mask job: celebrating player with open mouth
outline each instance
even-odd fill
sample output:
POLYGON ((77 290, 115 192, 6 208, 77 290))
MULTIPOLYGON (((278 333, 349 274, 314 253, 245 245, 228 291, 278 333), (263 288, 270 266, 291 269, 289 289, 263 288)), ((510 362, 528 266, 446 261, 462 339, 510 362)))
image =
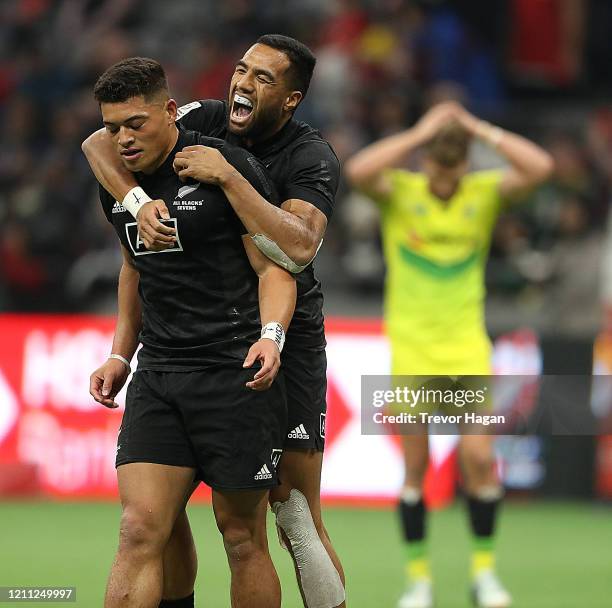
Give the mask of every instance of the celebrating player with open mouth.
POLYGON ((164 549, 179 513, 183 511, 196 475, 212 486, 215 517, 223 538, 232 575, 232 606, 280 606, 280 585, 268 552, 265 521, 269 487, 276 485, 276 465, 281 452, 286 422, 286 406, 282 382, 274 381, 279 369, 285 329, 289 325, 295 304, 295 278, 258 251, 219 187, 192 181, 185 186, 172 168, 176 153, 187 145, 202 144, 212 146, 237 167, 261 195, 275 201, 276 195, 263 167, 245 150, 176 126, 176 103, 170 98, 163 68, 154 60, 133 57, 111 67, 99 78, 94 90, 109 137, 126 168, 154 195, 174 201, 172 219, 177 238, 172 248, 153 253, 144 248, 132 216, 107 192, 101 189, 101 201, 107 218, 119 235, 124 259, 118 284, 119 312, 111 357, 91 376, 91 395, 109 408, 129 374, 129 363, 139 341, 138 369, 130 383, 118 442, 116 464, 123 512, 119 547, 108 583, 105 606, 157 607, 162 596, 164 549), (254 376, 249 368, 258 361, 260 368, 254 376))
MULTIPOLYGON (((528 140, 477 119, 456 103, 448 102, 432 108, 414 127, 370 145, 346 162, 346 173, 352 184, 380 204, 387 271, 385 301, 386 328, 392 346, 392 373, 424 376, 491 375, 491 346, 484 324, 484 272, 491 236, 498 215, 505 205, 516 200, 549 177, 553 161, 545 151, 528 140), (467 173, 469 141, 474 135, 495 148, 510 164, 509 169, 467 173), (414 173, 400 168, 412 150, 424 146, 422 172, 414 173)), ((494 469, 493 436, 466 434, 460 438, 460 452, 474 541, 472 572, 474 597, 479 608, 506 608, 512 601, 495 574, 493 548, 494 525, 502 491, 494 469)), ((425 542, 426 510, 421 493, 428 460, 428 438, 425 433, 403 436, 405 480, 400 502, 400 514, 407 546, 407 587, 398 608, 431 608, 434 602, 425 542)))
MULTIPOLYGON (((334 608, 344 605, 344 574, 322 520, 319 495, 325 433, 326 397, 326 363, 321 290, 311 263, 320 245, 332 210, 339 177, 339 163, 329 144, 311 127, 292 118, 307 91, 316 60, 308 48, 295 40, 278 34, 261 37, 237 63, 226 102, 210 100, 188 104, 179 109, 179 122, 187 128, 243 146, 263 162, 279 192, 281 207, 273 206, 250 185, 243 172, 210 146, 189 146, 175 156, 174 167, 180 177, 220 186, 260 252, 297 276, 297 304, 283 353, 289 421, 279 468, 280 485, 270 495, 279 531, 293 558, 305 607, 334 608)), ((159 220, 169 217, 167 201, 149 199, 146 192, 123 167, 104 130, 89 137, 82 146, 99 181, 137 218, 139 232, 146 247, 153 251, 175 246, 181 234, 159 220)), ((193 542, 185 511, 179 514, 164 554, 164 600, 160 606, 192 606, 196 564, 193 542)))

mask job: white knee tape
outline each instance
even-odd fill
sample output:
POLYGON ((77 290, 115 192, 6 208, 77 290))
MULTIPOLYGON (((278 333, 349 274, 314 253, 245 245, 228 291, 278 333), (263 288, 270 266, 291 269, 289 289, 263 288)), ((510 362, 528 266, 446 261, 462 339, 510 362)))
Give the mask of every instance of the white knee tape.
POLYGON ((320 539, 313 521, 307 500, 303 494, 296 489, 292 489, 288 500, 284 502, 277 502, 273 504, 272 508, 276 516, 277 525, 285 534, 290 543, 292 552, 298 569, 302 589, 305 597, 307 608, 335 608, 345 600, 345 592, 340 576, 320 539))

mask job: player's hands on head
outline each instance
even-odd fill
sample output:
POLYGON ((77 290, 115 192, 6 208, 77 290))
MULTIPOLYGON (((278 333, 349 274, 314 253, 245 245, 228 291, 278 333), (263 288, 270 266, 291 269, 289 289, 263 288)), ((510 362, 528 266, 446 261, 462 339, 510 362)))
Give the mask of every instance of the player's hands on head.
POLYGON ((232 167, 227 161, 218 149, 199 145, 194 146, 188 146, 176 154, 173 163, 174 170, 183 181, 190 179, 205 183, 216 185, 220 185, 232 167))
POLYGON ((256 373, 252 381, 246 383, 247 387, 254 390, 261 391, 266 390, 270 388, 278 373, 280 366, 280 353, 277 345, 273 340, 266 338, 262 338, 252 345, 243 364, 243 368, 250 368, 258 360, 261 364, 261 368, 256 373))
POLYGON ((175 236, 176 232, 175 228, 163 224, 159 219, 169 219, 170 216, 166 205, 163 200, 158 199, 149 202, 142 206, 138 212, 137 216, 137 220, 139 235, 148 250, 155 251, 159 251, 173 247, 176 240, 175 236))
POLYGON ((108 359, 105 363, 91 374, 90 379, 90 394, 96 402, 100 403, 106 407, 114 409, 119 406, 114 400, 117 395, 125 383, 129 375, 129 371, 125 364, 119 360, 115 359, 108 359))
POLYGON ((473 135, 477 135, 481 120, 476 117, 467 111, 464 107, 457 103, 454 113, 454 120, 456 121, 469 133, 473 135))
POLYGON ((436 135, 442 127, 453 121, 457 121, 461 122, 459 117, 462 112, 467 113, 459 103, 454 101, 448 101, 437 104, 427 111, 416 124, 414 128, 418 131, 419 135, 424 142, 428 141, 436 135))

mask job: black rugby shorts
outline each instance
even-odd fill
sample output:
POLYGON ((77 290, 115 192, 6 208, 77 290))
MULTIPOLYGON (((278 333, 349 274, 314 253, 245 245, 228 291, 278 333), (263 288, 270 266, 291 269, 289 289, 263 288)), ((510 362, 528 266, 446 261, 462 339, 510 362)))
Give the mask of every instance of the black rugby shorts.
POLYGON ((137 371, 128 387, 125 411, 118 439, 116 466, 136 462, 144 462, 196 468, 196 478, 202 480, 214 489, 228 490, 268 488, 278 485, 276 470, 282 451, 287 422, 285 386, 281 371, 270 389, 261 393, 245 387, 257 370, 225 365, 205 370, 179 372, 137 371))
POLYGON ((295 450, 314 449, 318 451, 323 451, 325 442, 325 422, 327 406, 326 401, 327 382, 326 378, 327 360, 324 348, 315 348, 295 347, 287 341, 281 356, 282 368, 284 372, 287 396, 288 426, 284 442, 284 448, 288 450, 295 450))

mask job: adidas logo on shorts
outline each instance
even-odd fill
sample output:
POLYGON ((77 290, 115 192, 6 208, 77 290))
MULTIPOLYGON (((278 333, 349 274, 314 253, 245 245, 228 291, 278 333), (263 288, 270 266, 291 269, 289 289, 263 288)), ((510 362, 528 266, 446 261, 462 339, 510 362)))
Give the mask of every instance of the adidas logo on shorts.
POLYGON ((260 470, 255 476, 254 479, 257 480, 262 480, 271 479, 272 475, 266 464, 264 464, 260 470))
POLYGON ((305 428, 303 424, 300 424, 288 434, 288 439, 309 439, 310 437, 305 428))

